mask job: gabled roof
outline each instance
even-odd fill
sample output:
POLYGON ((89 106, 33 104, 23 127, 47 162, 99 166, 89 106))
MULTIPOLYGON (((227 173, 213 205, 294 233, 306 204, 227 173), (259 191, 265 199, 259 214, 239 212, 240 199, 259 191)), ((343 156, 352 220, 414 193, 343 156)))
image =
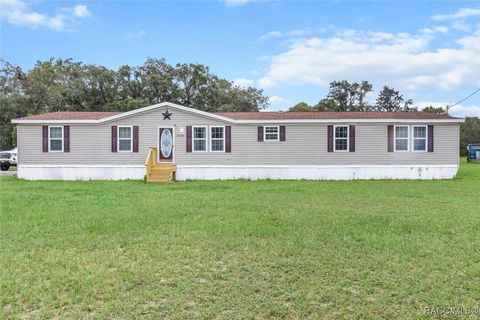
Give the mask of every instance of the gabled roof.
POLYGON ((48 113, 15 119, 11 123, 39 124, 44 123, 82 123, 87 124, 102 123, 116 120, 132 116, 137 114, 151 111, 163 107, 180 110, 201 116, 229 123, 315 123, 338 122, 423 122, 427 121, 432 122, 463 122, 464 118, 457 118, 447 115, 443 115, 421 112, 224 112, 210 113, 167 102, 163 102, 158 104, 141 108, 126 112, 58 112, 48 113))
POLYGON ((111 116, 121 114, 121 112, 73 112, 67 111, 69 112, 54 112, 41 114, 25 117, 14 119, 17 120, 97 120, 111 116))
POLYGON ((275 120, 316 119, 460 119, 443 114, 436 114, 424 112, 218 112, 213 114, 215 114, 236 120, 275 120))

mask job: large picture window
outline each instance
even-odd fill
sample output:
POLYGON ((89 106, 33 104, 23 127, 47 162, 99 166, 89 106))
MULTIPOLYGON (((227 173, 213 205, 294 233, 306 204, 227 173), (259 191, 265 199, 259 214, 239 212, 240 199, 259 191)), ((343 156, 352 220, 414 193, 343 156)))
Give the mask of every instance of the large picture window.
POLYGON ((265 126, 264 129, 264 140, 267 141, 279 141, 279 127, 277 126, 265 126))
POLYGON ((63 127, 61 126, 50 126, 49 129, 49 151, 52 152, 63 152, 63 127))
POLYGON ((335 126, 334 143, 334 151, 348 151, 349 145, 348 136, 349 138, 349 127, 347 126, 335 126))
POLYGON ((130 126, 119 126, 118 129, 118 151, 121 152, 132 152, 132 127, 130 126))
POLYGON ((198 127, 193 127, 193 151, 196 152, 206 152, 207 150, 207 127, 205 126, 196 126, 198 127))
POLYGON ((210 150, 213 152, 223 152, 225 149, 225 128, 222 126, 214 126, 210 127, 210 150))
POLYGON ((413 150, 416 151, 427 151, 427 126, 413 126, 413 150))
POLYGON ((408 151, 409 149, 409 126, 395 126, 395 151, 408 151))

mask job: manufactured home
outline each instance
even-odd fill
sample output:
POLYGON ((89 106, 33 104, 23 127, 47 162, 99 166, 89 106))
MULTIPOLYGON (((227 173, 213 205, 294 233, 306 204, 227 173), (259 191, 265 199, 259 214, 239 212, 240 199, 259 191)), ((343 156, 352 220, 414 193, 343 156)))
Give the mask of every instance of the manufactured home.
POLYGON ((77 180, 102 179, 145 179, 152 181, 202 179, 301 179, 324 180, 373 179, 450 179, 455 177, 459 164, 459 125, 464 119, 449 116, 418 112, 230 112, 210 113, 166 102, 126 112, 59 112, 36 115, 12 120, 17 126, 18 177, 31 180, 42 179, 77 180))

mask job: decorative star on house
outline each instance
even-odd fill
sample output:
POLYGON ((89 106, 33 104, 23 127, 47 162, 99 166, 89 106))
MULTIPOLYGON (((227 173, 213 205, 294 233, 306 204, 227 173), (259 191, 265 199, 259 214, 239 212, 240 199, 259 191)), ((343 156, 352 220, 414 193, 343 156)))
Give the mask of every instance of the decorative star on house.
POLYGON ((163 113, 161 114, 165 117, 164 118, 163 120, 167 120, 165 119, 171 120, 170 118, 172 114, 172 113, 169 112, 167 108, 166 111, 163 113))

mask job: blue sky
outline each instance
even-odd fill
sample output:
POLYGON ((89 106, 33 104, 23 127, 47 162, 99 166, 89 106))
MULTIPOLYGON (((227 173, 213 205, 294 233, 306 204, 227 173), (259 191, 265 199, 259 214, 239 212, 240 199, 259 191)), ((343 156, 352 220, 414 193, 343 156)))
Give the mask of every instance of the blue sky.
MULTIPOLYGON (((186 62, 198 62, 209 66, 212 72, 240 84, 263 88, 271 98, 271 110, 283 110, 300 101, 314 104, 327 94, 329 82, 335 80, 370 81, 378 91, 384 85, 392 86, 419 105, 443 105, 456 102, 480 87, 480 1, 446 1, 250 1, 246 0, 178 2, 156 1, 84 1, 0 0, 1 30, 1 57, 28 69, 37 61, 55 57, 70 57, 80 61, 116 68, 122 64, 139 65, 148 57, 165 57, 169 63, 186 62)), ((480 115, 480 93, 452 109, 452 115, 480 115)), ((375 100, 375 91, 368 99, 375 100)))

